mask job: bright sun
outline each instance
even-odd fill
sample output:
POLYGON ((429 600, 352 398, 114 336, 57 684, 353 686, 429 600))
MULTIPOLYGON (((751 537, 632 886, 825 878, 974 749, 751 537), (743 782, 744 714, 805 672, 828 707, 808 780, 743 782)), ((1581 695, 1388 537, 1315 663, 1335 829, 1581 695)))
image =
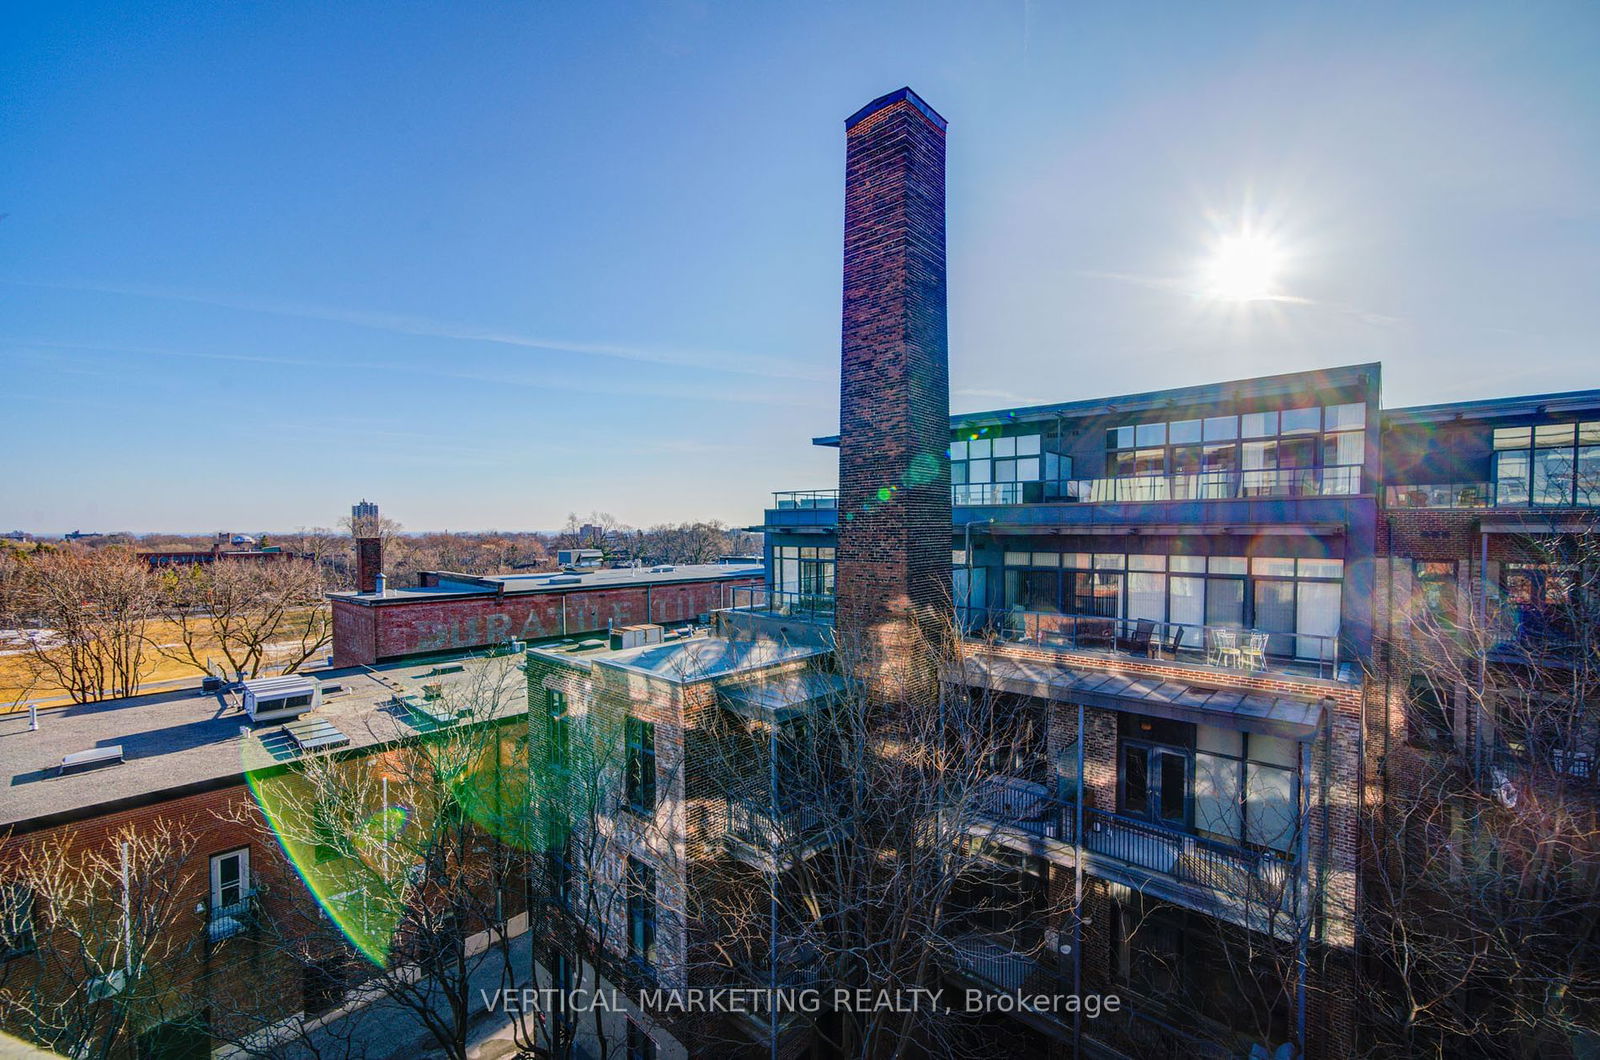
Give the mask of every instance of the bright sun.
POLYGON ((1220 238, 1204 270, 1204 292, 1213 298, 1236 301, 1249 301, 1269 298, 1277 293, 1277 281, 1284 257, 1273 240, 1265 236, 1246 232, 1220 238))

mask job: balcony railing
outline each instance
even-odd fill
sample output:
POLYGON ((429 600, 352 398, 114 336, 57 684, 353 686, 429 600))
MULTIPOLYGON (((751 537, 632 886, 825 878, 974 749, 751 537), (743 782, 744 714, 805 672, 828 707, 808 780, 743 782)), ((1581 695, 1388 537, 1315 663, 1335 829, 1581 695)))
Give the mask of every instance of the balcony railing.
POLYGON ((815 509, 836 509, 838 505, 838 489, 823 489, 821 490, 799 490, 774 492, 772 508, 778 510, 815 509))
POLYGON ((1228 471, 1164 475, 1145 475, 1073 480, 1061 484, 1061 501, 1085 503, 1211 500, 1253 498, 1352 496, 1361 493, 1361 467, 1347 467, 1228 471))
POLYGON ((835 598, 832 592, 799 592, 755 587, 736 587, 731 590, 731 606, 734 610, 770 613, 786 617, 796 617, 811 621, 831 622, 834 616, 835 598))
POLYGON ((215 944, 226 939, 251 933, 257 925, 257 892, 249 891, 238 901, 225 905, 214 905, 207 903, 205 930, 206 943, 215 944))
POLYGON ((1440 509, 1463 508, 1483 508, 1492 506, 1494 499, 1493 484, 1486 482, 1466 482, 1464 483, 1393 485, 1385 488, 1385 503, 1388 508, 1433 508, 1440 509))
POLYGON ((818 805, 803 802, 776 810, 765 800, 729 798, 726 803, 725 834, 737 852, 741 849, 755 853, 764 861, 780 862, 799 857, 825 843, 828 837, 829 820, 818 805))
POLYGON ((997 638, 1005 642, 1067 652, 1089 651, 1206 665, 1243 672, 1276 673, 1332 679, 1338 676, 1340 659, 1338 636, 1253 630, 1225 625, 1202 625, 1099 616, 969 607, 962 609, 963 628, 972 636, 997 638))
MULTIPOLYGON (((1294 862, 1289 855, 1232 844, 1154 822, 1085 807, 1083 848, 1094 855, 1265 909, 1274 909, 1292 914, 1297 905, 1294 862)), ((1065 843, 1075 843, 1076 805, 1072 799, 1055 797, 1042 784, 997 776, 977 792, 977 815, 1000 826, 1065 843)))

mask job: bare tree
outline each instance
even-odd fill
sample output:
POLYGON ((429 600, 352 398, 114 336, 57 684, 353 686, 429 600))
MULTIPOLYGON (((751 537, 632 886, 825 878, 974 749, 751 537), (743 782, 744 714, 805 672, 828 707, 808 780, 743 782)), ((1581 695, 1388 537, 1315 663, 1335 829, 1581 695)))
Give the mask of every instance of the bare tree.
POLYGON ((87 1057, 121 1056, 137 1033, 164 1020, 188 1015, 195 952, 202 935, 174 928, 193 917, 192 906, 204 886, 194 858, 196 842, 193 830, 159 819, 136 829, 130 825, 106 837, 22 837, 0 847, 0 923, 7 927, 2 945, 10 959, 0 961, 0 1023, 63 1055, 87 1057))
POLYGON ((155 613, 154 582, 145 564, 122 548, 104 548, 92 551, 76 549, 35 553, 19 566, 13 608, 31 635, 26 638, 26 660, 41 683, 61 688, 77 703, 134 694, 148 669, 146 629, 155 613))
POLYGON ((1500 586, 1457 585, 1451 571, 1421 571, 1410 598, 1397 601, 1399 617, 1380 648, 1389 660, 1383 684, 1400 725, 1385 736, 1383 789, 1362 823, 1367 899, 1361 928, 1378 972, 1358 1001, 1372 1017, 1371 1052, 1384 1055, 1515 1056, 1563 1055, 1600 1032, 1600 653, 1600 538, 1593 530, 1514 541, 1522 560, 1503 563, 1500 586))
POLYGON ((323 568, 305 559, 258 561, 219 560, 209 564, 172 567, 157 574, 159 612, 170 628, 152 645, 159 654, 204 671, 214 659, 225 663, 227 671, 255 678, 270 663, 289 674, 324 651, 332 640, 331 612, 325 597, 330 583, 323 568))

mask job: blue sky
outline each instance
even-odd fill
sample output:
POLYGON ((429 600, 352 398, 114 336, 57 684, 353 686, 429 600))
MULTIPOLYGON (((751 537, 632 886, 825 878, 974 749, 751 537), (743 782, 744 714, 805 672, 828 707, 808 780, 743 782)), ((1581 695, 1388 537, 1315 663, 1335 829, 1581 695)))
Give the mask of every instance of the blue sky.
POLYGON ((334 524, 363 495, 411 529, 548 528, 596 508, 635 524, 699 518, 754 522, 768 490, 833 485, 836 455, 806 442, 836 429, 844 117, 874 96, 909 83, 949 119, 952 406, 958 412, 1381 359, 1389 405, 1599 386, 1600 9, 1593 5, 917 3, 28 4, 6 6, 0 54, 0 395, 7 424, 0 529, 258 530, 334 524), (1243 225, 1270 231, 1283 256, 1275 299, 1221 305, 1194 292, 1215 240, 1243 225))

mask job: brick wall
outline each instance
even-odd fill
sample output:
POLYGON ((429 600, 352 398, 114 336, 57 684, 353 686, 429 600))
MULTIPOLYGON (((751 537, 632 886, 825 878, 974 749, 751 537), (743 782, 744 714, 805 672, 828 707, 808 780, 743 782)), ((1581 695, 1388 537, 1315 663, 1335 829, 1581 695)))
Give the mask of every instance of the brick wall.
POLYGON ((334 597, 334 653, 336 666, 366 664, 412 654, 502 645, 513 639, 530 640, 603 631, 610 625, 682 622, 731 605, 733 588, 762 586, 762 576, 574 591, 366 605, 334 597))
POLYGON ((948 458, 948 372, 945 251, 945 123, 906 89, 871 103, 847 125, 840 429, 840 513, 836 588, 839 628, 859 656, 861 673, 880 695, 932 686, 932 653, 911 623, 931 624, 950 599, 950 504, 948 458))

